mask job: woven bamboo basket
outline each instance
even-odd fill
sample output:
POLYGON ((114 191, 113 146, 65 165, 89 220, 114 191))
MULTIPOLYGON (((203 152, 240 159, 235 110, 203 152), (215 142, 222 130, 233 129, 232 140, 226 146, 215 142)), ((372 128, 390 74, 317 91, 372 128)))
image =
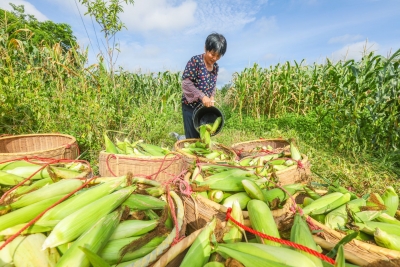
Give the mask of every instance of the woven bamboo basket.
POLYGON ((101 150, 99 158, 99 172, 101 176, 105 177, 126 175, 129 171, 135 176, 140 176, 156 180, 162 182, 170 180, 181 173, 185 167, 185 162, 183 158, 180 154, 172 154, 166 157, 144 156, 141 157, 128 155, 107 153, 107 152, 101 150))
POLYGON ((17 135, 6 136, 0 137, 0 162, 19 158, 32 157, 50 158, 59 159, 76 159, 79 155, 79 150, 77 142, 74 137, 69 135, 48 133, 49 134, 39 134, 17 135))
MULTIPOLYGON (((196 195, 194 194, 190 196, 182 196, 185 208, 185 214, 186 228, 188 233, 191 233, 195 231, 204 227, 214 217, 222 221, 226 221, 226 216, 227 208, 224 206, 208 199, 198 194, 196 195)), ((290 213, 291 201, 287 201, 281 209, 273 210, 272 211, 273 216, 278 227, 278 229, 283 227, 283 221, 290 216, 287 215, 290 213)), ((243 211, 243 216, 245 220, 245 225, 250 226, 249 217, 247 211, 243 211)))
MULTIPOLYGON (((200 157, 193 155, 191 155, 181 150, 184 148, 184 144, 187 143, 193 143, 200 140, 201 139, 184 139, 186 140, 181 140, 176 142, 174 145, 174 150, 179 153, 183 155, 183 159, 184 158, 187 165, 191 165, 193 162, 214 163, 227 163, 225 162, 230 161, 232 160, 217 161, 208 159, 204 157, 200 157)), ((215 144, 215 148, 218 149, 222 150, 226 154, 232 159, 237 159, 237 156, 233 149, 230 148, 222 144, 215 144)))
POLYGON ((278 152, 285 151, 289 152, 290 144, 286 140, 282 139, 260 139, 258 140, 254 140, 237 143, 231 145, 232 148, 239 157, 242 158, 249 156, 255 155, 261 153, 263 153, 263 150, 256 149, 265 146, 270 146, 272 147, 274 151, 278 152))
MULTIPOLYGON (((345 254, 346 259, 350 262, 361 266, 365 266, 374 264, 374 266, 381 266, 385 263, 389 263, 396 259, 398 265, 400 262, 400 251, 391 250, 386 248, 380 247, 376 245, 368 243, 353 239, 352 241, 348 243, 344 246, 345 254)), ((309 217, 311 224, 324 231, 318 233, 321 238, 327 242, 334 245, 340 241, 345 235, 328 227, 309 217)), ((317 243, 318 243, 323 247, 323 241, 316 239, 317 243)), ((389 266, 400 266, 393 263, 393 265, 386 265, 389 266)))

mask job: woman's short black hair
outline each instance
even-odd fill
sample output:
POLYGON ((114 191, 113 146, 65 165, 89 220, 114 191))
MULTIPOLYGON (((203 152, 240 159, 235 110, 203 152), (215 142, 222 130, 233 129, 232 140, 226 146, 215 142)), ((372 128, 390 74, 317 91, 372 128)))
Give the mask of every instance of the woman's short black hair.
POLYGON ((225 54, 227 47, 227 43, 225 37, 221 34, 215 33, 211 33, 207 38, 205 42, 205 47, 206 51, 214 51, 220 55, 221 56, 223 56, 225 54))

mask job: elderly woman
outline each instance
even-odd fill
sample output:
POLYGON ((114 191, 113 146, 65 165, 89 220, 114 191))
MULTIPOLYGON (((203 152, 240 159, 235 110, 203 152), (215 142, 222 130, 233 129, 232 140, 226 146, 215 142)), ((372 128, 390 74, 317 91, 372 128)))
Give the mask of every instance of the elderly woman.
POLYGON ((182 76, 182 89, 183 93, 182 98, 182 111, 185 134, 186 138, 199 138, 199 134, 194 127, 192 118, 195 108, 202 104, 207 107, 210 107, 214 105, 214 99, 216 88, 216 84, 219 67, 216 62, 225 54, 227 47, 227 43, 225 38, 223 35, 216 33, 212 33, 206 38, 205 45, 205 51, 203 54, 194 56, 188 61, 182 76))

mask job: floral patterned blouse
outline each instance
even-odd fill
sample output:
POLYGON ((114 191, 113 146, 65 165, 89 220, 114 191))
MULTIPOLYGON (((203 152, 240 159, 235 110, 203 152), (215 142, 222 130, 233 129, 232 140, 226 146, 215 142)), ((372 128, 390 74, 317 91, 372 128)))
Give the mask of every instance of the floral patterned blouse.
MULTIPOLYGON (((203 54, 197 55, 192 57, 188 62, 182 75, 182 80, 187 79, 187 78, 191 80, 196 88, 203 92, 206 96, 210 97, 215 94, 216 84, 218 73, 219 67, 217 63, 214 63, 212 71, 208 71, 204 62, 203 58, 203 54)), ((184 94, 182 96, 182 103, 187 105, 193 108, 195 108, 201 104, 201 100, 192 102, 188 102, 184 94)))

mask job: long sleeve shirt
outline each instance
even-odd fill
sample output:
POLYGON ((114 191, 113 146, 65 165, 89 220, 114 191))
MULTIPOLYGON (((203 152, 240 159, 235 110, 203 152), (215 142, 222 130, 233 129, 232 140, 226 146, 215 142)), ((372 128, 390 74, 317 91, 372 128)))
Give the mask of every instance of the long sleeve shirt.
POLYGON ((212 71, 208 71, 204 62, 203 54, 192 57, 188 62, 182 75, 182 103, 191 107, 195 108, 200 104, 202 99, 205 95, 211 97, 215 95, 216 85, 219 67, 217 63, 214 63, 212 71))

